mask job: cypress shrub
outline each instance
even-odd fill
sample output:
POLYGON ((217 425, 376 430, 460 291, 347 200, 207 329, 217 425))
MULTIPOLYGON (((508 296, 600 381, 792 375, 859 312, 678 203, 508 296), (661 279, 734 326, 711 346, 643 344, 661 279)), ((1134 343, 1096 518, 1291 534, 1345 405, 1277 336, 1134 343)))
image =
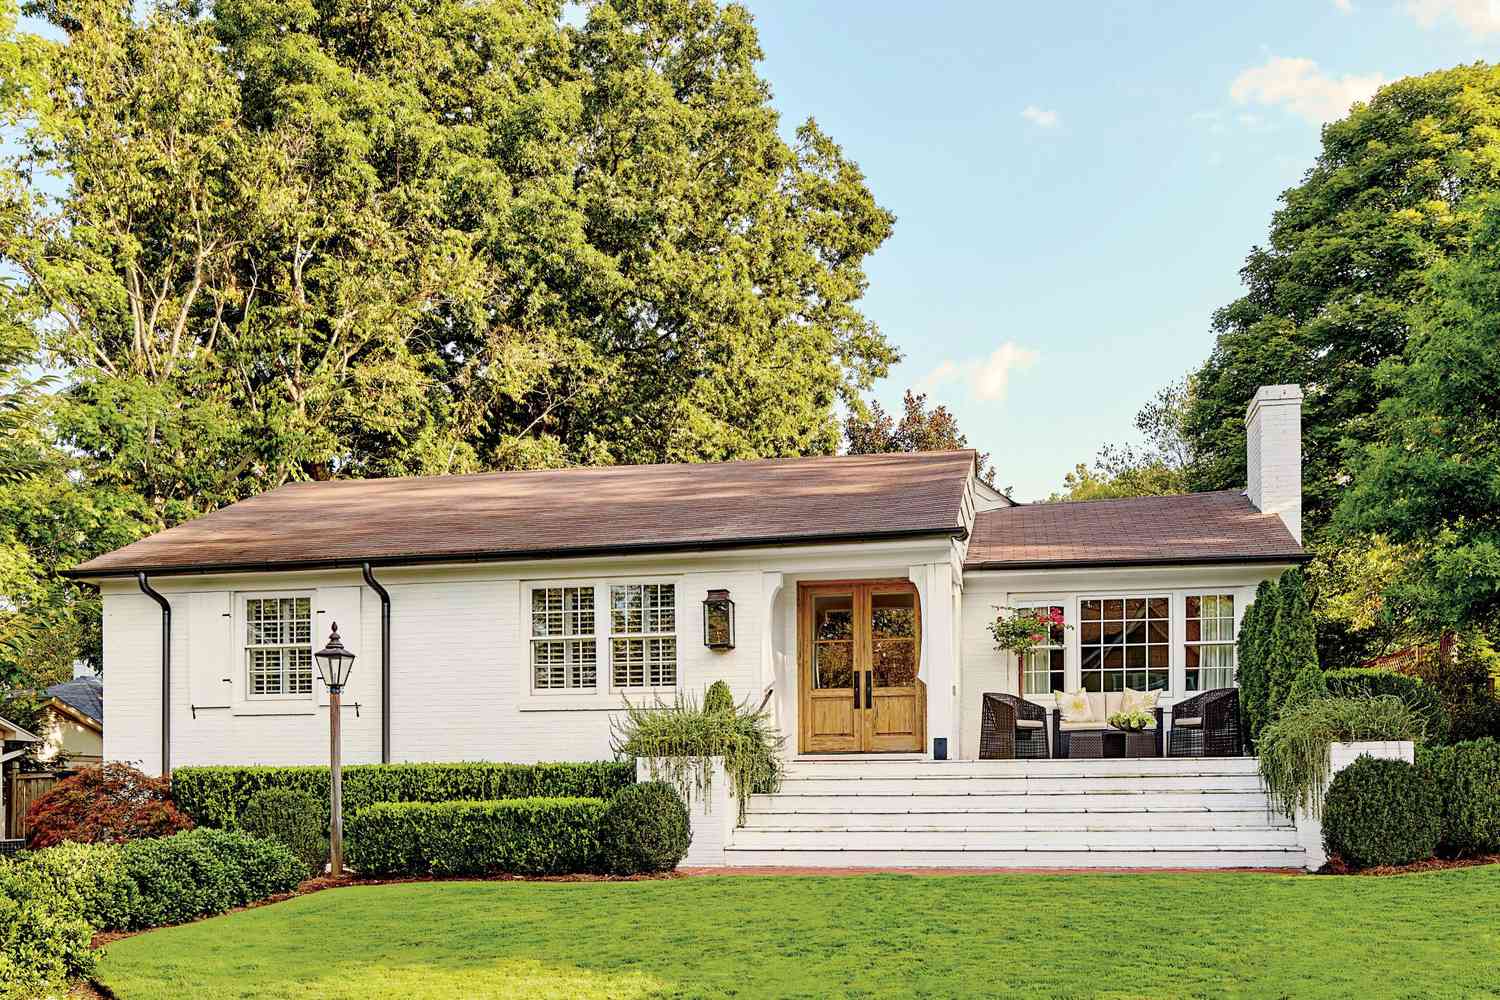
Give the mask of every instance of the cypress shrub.
POLYGON ((1286 708, 1298 675, 1307 669, 1319 670, 1315 627, 1308 599, 1304 574, 1299 568, 1284 572, 1278 582, 1275 617, 1263 655, 1268 683, 1267 723, 1275 720, 1286 708))
POLYGON ((1335 775, 1328 792, 1323 817, 1324 848, 1352 868, 1401 865, 1434 858, 1442 824, 1441 801, 1428 773, 1404 761, 1363 757, 1335 775))
POLYGON ((531 798, 484 802, 480 801, 377 803, 360 810, 349 824, 346 848, 350 866, 365 875, 433 874, 438 875, 485 875, 501 873, 532 875, 567 874, 597 870, 599 858, 599 824, 606 803, 594 798, 531 798))
POLYGON ((240 822, 241 829, 253 835, 283 844, 305 863, 309 875, 321 872, 329 856, 329 841, 322 828, 321 806, 317 798, 307 792, 288 788, 272 788, 256 793, 248 802, 240 822))
MULTIPOLYGON (((505 763, 423 763, 355 765, 344 768, 344 816, 346 824, 363 808, 382 802, 493 801, 501 799, 575 797, 605 799, 636 779, 632 760, 524 765, 505 763)), ((252 796, 272 788, 299 790, 313 796, 318 802, 321 830, 328 830, 329 775, 327 766, 249 766, 241 767, 191 767, 174 770, 171 791, 180 808, 201 825, 236 830, 252 796)))
POLYGON ((1423 748, 1418 754, 1418 765, 1430 778, 1440 797, 1442 822, 1438 850, 1445 857, 1459 857, 1500 852, 1500 743, 1492 738, 1443 747, 1423 748))
POLYGON ((1269 681, 1266 671, 1265 649, 1271 626, 1274 622, 1277 597, 1276 586, 1270 581, 1262 581, 1257 589, 1255 598, 1243 614, 1238 638, 1237 661, 1237 676, 1240 689, 1241 709, 1245 716, 1246 726, 1253 741, 1258 741, 1262 730, 1268 721, 1269 681))
POLYGON ((618 874, 644 874, 668 871, 676 867, 686 854, 691 840, 690 818, 682 799, 673 786, 664 782, 645 782, 621 790, 610 801, 602 817, 600 835, 604 865, 612 872, 618 874))

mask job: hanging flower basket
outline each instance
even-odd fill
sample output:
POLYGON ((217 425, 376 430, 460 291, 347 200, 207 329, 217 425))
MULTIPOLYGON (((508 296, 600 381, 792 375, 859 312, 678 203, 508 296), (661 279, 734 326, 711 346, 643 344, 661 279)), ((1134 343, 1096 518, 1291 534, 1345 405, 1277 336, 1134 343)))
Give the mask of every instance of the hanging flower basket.
POLYGON ((1064 631, 1072 626, 1065 625, 1061 612, 1044 608, 1017 608, 996 606, 997 616, 988 626, 997 650, 1008 651, 1022 655, 1042 645, 1060 642, 1064 631))

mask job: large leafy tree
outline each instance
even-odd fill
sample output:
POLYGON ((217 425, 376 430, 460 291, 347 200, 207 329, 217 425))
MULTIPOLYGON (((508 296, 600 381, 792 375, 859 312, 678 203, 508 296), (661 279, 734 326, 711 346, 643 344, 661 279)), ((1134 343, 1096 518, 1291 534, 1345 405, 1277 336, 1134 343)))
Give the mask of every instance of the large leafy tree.
POLYGON ((1476 215, 1469 207, 1478 193, 1500 187, 1500 68, 1476 64, 1394 82, 1323 131, 1321 154, 1300 185, 1285 192, 1272 221, 1268 244, 1252 250, 1242 272, 1247 292, 1215 315, 1217 341, 1210 359, 1195 376, 1184 428, 1195 452, 1189 476, 1194 489, 1233 488, 1245 484, 1244 410, 1258 385, 1299 381, 1304 387, 1304 525, 1310 542, 1315 544, 1350 476, 1343 441, 1368 442, 1376 432, 1375 410, 1387 391, 1375 374, 1382 361, 1402 355, 1410 334, 1409 310, 1429 294, 1424 274, 1434 261, 1460 255, 1468 244, 1476 215))
MULTIPOLYGON (((862 410, 849 413, 845 420, 844 433, 847 453, 856 455, 902 452, 921 452, 963 449, 970 447, 966 437, 959 429, 956 418, 946 406, 938 404, 928 408, 926 394, 907 390, 903 398, 903 411, 899 418, 887 412, 878 401, 872 401, 862 410)), ((995 474, 987 452, 976 455, 980 478, 993 487, 995 474)))
MULTIPOLYGON (((834 451, 839 442, 838 402, 858 411, 861 394, 897 355, 860 309, 865 262, 894 224, 835 142, 808 120, 786 141, 756 65, 761 51, 747 11, 708 0, 595 0, 565 14, 563 0, 401 0, 373 6, 348 0, 221 0, 211 8, 167 0, 142 8, 117 0, 37 0, 29 10, 59 29, 43 38, 14 31, 14 0, 0 0, 0 91, 9 141, 0 149, 0 274, 13 275, 8 308, 43 336, 46 361, 61 378, 45 427, 59 454, 33 491, 64 490, 78 523, 35 525, 33 579, 139 534, 292 480, 622 462, 708 460, 834 451)), ((17 511, 38 509, 39 494, 12 498, 17 511)))
POLYGON ((1408 551, 1383 591, 1387 599, 1407 616, 1435 631, 1500 627, 1500 194, 1484 197, 1482 219, 1468 254, 1433 267, 1426 306, 1418 312, 1415 330, 1402 357, 1388 361, 1380 369, 1382 388, 1388 395, 1374 419, 1373 441, 1355 454, 1353 484, 1339 507, 1335 527, 1350 537, 1377 536, 1408 551))
POLYGON ((1048 497, 1049 501, 1072 501, 1168 495, 1187 492, 1189 487, 1188 468, 1193 458, 1193 444, 1185 434, 1183 424, 1191 396, 1191 382, 1186 377, 1163 388, 1138 411, 1133 424, 1143 440, 1139 445, 1106 445, 1097 453, 1092 466, 1080 462, 1064 477, 1063 490, 1048 497))

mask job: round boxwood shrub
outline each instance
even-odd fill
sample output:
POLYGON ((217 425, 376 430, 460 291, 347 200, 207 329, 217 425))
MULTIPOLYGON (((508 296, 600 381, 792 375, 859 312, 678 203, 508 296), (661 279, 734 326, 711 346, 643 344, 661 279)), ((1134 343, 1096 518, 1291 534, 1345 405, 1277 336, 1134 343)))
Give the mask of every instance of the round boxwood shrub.
POLYGON ((600 838, 603 865, 615 874, 637 874, 662 872, 672 870, 687 853, 691 838, 690 821, 686 807, 674 788, 665 782, 647 782, 624 787, 611 798, 601 819, 600 838))
POLYGON ((1442 826, 1438 852, 1445 856, 1460 857, 1500 852, 1500 743, 1492 738, 1442 747, 1423 748, 1418 755, 1418 766, 1428 775, 1442 802, 1442 826))
POLYGON ((283 844, 305 863, 310 874, 320 873, 328 859, 329 843, 323 831, 322 802, 309 792, 287 788, 271 788, 256 793, 250 798, 240 819, 240 827, 250 834, 283 844))
POLYGON ((1400 865, 1434 858, 1442 823, 1442 802, 1427 772, 1403 761, 1363 756, 1334 777, 1324 802, 1323 834, 1326 851, 1354 869, 1400 865))

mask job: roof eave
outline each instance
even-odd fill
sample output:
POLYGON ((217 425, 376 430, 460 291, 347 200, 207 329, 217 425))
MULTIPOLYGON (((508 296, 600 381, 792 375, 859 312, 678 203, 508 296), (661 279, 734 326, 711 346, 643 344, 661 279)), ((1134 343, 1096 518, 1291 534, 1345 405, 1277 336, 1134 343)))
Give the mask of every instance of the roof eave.
POLYGON ((715 551, 795 545, 846 544, 926 538, 966 538, 970 532, 961 525, 938 528, 907 528, 863 532, 855 534, 780 535, 738 539, 704 540, 684 542, 623 544, 543 550, 498 550, 266 562, 171 564, 163 565, 132 565, 92 570, 82 566, 62 571, 63 577, 83 581, 125 578, 144 573, 153 576, 196 575, 348 569, 356 569, 368 563, 372 567, 420 566, 457 563, 496 563, 622 555, 643 555, 715 551))
POLYGON ((966 562, 963 568, 967 571, 997 571, 1170 566, 1174 567, 1201 566, 1290 564, 1306 563, 1312 559, 1311 554, 1304 552, 1297 553, 1242 555, 1215 557, 1190 556, 1180 557, 1157 557, 1121 559, 1063 560, 990 560, 966 562))

